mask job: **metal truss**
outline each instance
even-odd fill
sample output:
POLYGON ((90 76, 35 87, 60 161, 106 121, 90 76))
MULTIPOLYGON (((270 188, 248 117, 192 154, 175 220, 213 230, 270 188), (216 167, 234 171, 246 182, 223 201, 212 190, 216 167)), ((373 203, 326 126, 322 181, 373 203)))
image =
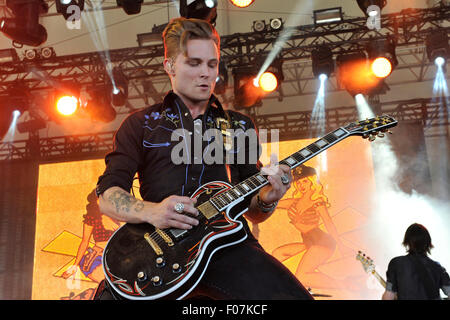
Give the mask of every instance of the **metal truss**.
MULTIPOLYGON (((311 112, 291 112, 276 114, 266 114, 260 115, 253 117, 258 128, 263 128, 269 130, 278 130, 279 134, 280 140, 285 140, 316 137, 359 119, 358 111, 355 106, 345 106, 326 110, 323 123, 316 122, 311 119, 311 112)), ((450 117, 447 106, 447 102, 439 99, 429 98, 425 99, 416 99, 401 101, 394 101, 376 104, 373 108, 376 115, 389 114, 402 123, 414 123, 422 125, 424 128, 425 136, 431 136, 435 134, 431 129, 437 127, 448 127, 450 124, 450 117)))
MULTIPOLYGON (((57 161, 93 158, 101 158, 112 149, 113 143, 114 131, 97 133, 68 136, 41 138, 36 135, 32 136, 27 140, 0 143, 0 161, 18 161, 22 160, 57 161)), ((311 121, 311 112, 307 111, 260 115, 254 118, 256 126, 260 129, 267 129, 270 136, 270 130, 278 130, 280 140, 289 140, 316 137, 352 122, 358 119, 358 113, 355 106, 345 106, 326 110, 324 127, 311 121)), ((433 99, 413 99, 415 100, 396 101, 381 103, 373 110, 377 114, 389 114, 402 123, 418 123, 424 126, 425 137, 435 135, 430 128, 441 127, 449 128, 450 118, 446 102, 433 99)))
POLYGON ((52 161, 63 161, 69 159, 82 159, 100 157, 112 149, 112 145, 114 132, 104 132, 100 133, 44 138, 40 138, 37 136, 30 137, 30 139, 11 142, 4 142, 0 144, 0 161, 10 160, 14 160, 18 161, 23 160, 52 161))
MULTIPOLYGON (((277 92, 267 98, 279 98, 312 94, 317 91, 316 81, 311 72, 310 52, 320 44, 326 44, 332 48, 334 54, 347 53, 363 50, 369 41, 393 36, 397 44, 397 52, 399 64, 394 73, 402 73, 401 80, 388 78, 387 85, 394 85, 432 80, 434 75, 428 72, 432 65, 427 59, 424 43, 426 35, 436 28, 449 31, 450 6, 443 4, 433 8, 404 10, 398 13, 383 15, 381 19, 381 29, 372 31, 366 26, 367 22, 365 17, 344 20, 338 23, 315 24, 274 30, 267 29, 260 32, 238 33, 221 37, 221 56, 229 70, 251 66, 259 66, 264 58, 273 50, 279 51, 277 57, 282 63, 282 68, 285 79, 277 92), (280 42, 277 39, 286 39, 280 42)), ((162 66, 164 53, 162 40, 152 45, 137 47, 56 57, 31 61, 23 60, 19 62, 4 63, 0 64, 0 95, 7 93, 9 88, 19 83, 26 85, 36 95, 45 95, 62 81, 73 81, 84 87, 105 84, 109 77, 106 67, 108 63, 120 67, 129 80, 129 97, 126 106, 117 108, 118 113, 128 113, 133 110, 158 101, 170 88, 169 80, 162 66)), ((328 91, 337 91, 341 90, 334 78, 330 83, 328 91)), ((226 92, 232 94, 231 84, 226 92)), ((153 1, 148 4, 164 2, 153 1)))
MULTIPOLYGON (((432 64, 428 60, 424 43, 427 35, 435 29, 450 31, 450 6, 442 4, 436 7, 424 9, 410 9, 382 16, 380 30, 370 30, 366 25, 366 17, 346 19, 338 23, 317 24, 273 30, 228 35, 221 38, 221 57, 230 72, 234 69, 260 65, 264 58, 273 50, 277 50, 277 59, 281 60, 284 79, 279 89, 264 99, 272 99, 317 94, 317 81, 312 74, 311 51, 321 44, 328 44, 335 55, 363 50, 369 41, 393 36, 397 45, 398 66, 386 83, 391 86, 434 80, 432 64), (286 39, 281 42, 277 39, 286 39)), ((40 97, 30 109, 43 110, 42 97, 50 93, 63 81, 74 82, 84 87, 106 84, 109 78, 106 67, 108 63, 121 69, 129 80, 129 96, 126 106, 116 108, 117 113, 124 114, 159 101, 170 88, 169 80, 163 68, 164 49, 161 40, 151 45, 136 47, 55 57, 30 61, 25 59, 18 62, 0 63, 0 95, 7 95, 10 88, 22 84, 27 86, 31 94, 40 97)), ((103 154, 112 147, 112 132, 86 135, 40 139, 37 134, 30 132, 30 140, 2 144, 0 148, 0 160, 39 159, 52 159, 58 157, 71 157, 77 154, 103 154)), ((279 129, 281 139, 305 137, 314 132, 314 125, 310 123, 310 111, 279 114, 258 114, 255 120, 259 128, 279 129)), ((388 112, 404 121, 420 120, 426 126, 448 126, 448 115, 441 114, 439 104, 433 104, 429 98, 426 103, 425 116, 422 107, 407 100, 401 110, 393 109, 388 112)), ((357 118, 355 107, 342 107, 328 110, 326 115, 328 127, 332 128, 353 121, 357 118)), ((332 92, 342 90, 333 76, 328 82, 327 91, 332 92)), ((231 84, 221 98, 227 103, 233 101, 233 90, 231 84)))

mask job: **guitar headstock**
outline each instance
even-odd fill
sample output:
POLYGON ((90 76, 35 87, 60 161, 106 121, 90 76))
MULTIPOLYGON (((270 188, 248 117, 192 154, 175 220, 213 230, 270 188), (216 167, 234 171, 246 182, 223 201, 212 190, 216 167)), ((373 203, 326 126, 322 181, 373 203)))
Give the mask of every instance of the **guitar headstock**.
POLYGON ((374 141, 378 137, 383 138, 385 133, 392 133, 388 129, 393 127, 397 125, 399 122, 392 117, 388 115, 384 115, 382 116, 378 116, 374 118, 358 121, 351 123, 344 128, 352 135, 359 135, 364 138, 368 138, 370 141, 374 141))
POLYGON ((373 273, 375 270, 375 266, 372 259, 364 254, 363 252, 359 251, 356 257, 357 261, 358 260, 362 263, 363 269, 364 267, 365 272, 369 273, 373 273))

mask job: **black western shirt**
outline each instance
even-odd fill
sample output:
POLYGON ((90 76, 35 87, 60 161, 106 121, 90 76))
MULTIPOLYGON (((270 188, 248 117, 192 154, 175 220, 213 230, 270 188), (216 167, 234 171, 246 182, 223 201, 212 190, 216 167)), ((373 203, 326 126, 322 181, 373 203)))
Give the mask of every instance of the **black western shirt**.
POLYGON ((225 111, 216 97, 212 95, 205 113, 194 120, 191 116, 190 111, 176 94, 171 91, 165 97, 163 102, 132 113, 122 123, 114 137, 113 150, 105 156, 106 168, 103 174, 99 177, 96 190, 98 196, 110 187, 117 186, 127 191, 131 190, 134 176, 138 174, 140 185, 140 195, 144 200, 152 202, 159 202, 171 195, 190 196, 197 188, 210 181, 223 181, 233 184, 239 183, 259 171, 259 163, 260 147, 258 139, 256 148, 249 137, 243 147, 240 143, 233 143, 230 150, 223 150, 223 155, 232 154, 234 160, 226 164, 225 158, 217 163, 211 163, 203 155, 208 154, 217 160, 215 153, 208 153, 210 147, 218 136, 208 135, 211 131, 221 132, 219 122, 228 119, 231 129, 239 133, 255 130, 254 124, 249 117, 234 111, 225 111), (235 158, 245 153, 245 164, 235 158), (198 147, 198 137, 202 137, 201 148, 198 147))

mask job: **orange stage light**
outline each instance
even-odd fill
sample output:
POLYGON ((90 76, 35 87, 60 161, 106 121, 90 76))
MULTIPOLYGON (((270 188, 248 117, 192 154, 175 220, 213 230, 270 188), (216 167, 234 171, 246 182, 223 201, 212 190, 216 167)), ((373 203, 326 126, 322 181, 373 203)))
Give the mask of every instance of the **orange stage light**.
POLYGON ((373 61, 371 65, 371 69, 374 75, 379 78, 385 78, 390 75, 393 69, 393 66, 390 60, 384 57, 378 57, 373 61))
POLYGON ((67 116, 74 114, 78 107, 78 100, 76 97, 72 96, 63 96, 59 98, 58 99, 56 103, 56 108, 60 114, 67 116))
POLYGON ((253 0, 231 0, 231 3, 236 6, 242 8, 247 7, 255 1, 253 0))
POLYGON ((278 82, 277 78, 273 73, 269 72, 264 72, 260 77, 258 81, 258 83, 261 89, 265 92, 270 92, 274 91, 277 87, 278 86, 278 82))

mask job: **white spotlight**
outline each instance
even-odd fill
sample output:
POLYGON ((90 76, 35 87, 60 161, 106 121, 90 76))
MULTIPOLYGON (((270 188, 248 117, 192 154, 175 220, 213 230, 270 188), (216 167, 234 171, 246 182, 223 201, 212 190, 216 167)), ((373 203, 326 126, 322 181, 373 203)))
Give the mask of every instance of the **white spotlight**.
POLYGON ((360 121, 361 120, 369 118, 373 118, 375 116, 371 108, 365 98, 363 94, 357 94, 355 97, 356 104, 359 116, 360 121))
POLYGON ((437 57, 435 60, 435 62, 436 66, 441 67, 445 64, 445 59, 442 57, 437 57))
POLYGON ((205 5, 209 8, 213 8, 215 5, 214 1, 212 0, 205 0, 205 5))

